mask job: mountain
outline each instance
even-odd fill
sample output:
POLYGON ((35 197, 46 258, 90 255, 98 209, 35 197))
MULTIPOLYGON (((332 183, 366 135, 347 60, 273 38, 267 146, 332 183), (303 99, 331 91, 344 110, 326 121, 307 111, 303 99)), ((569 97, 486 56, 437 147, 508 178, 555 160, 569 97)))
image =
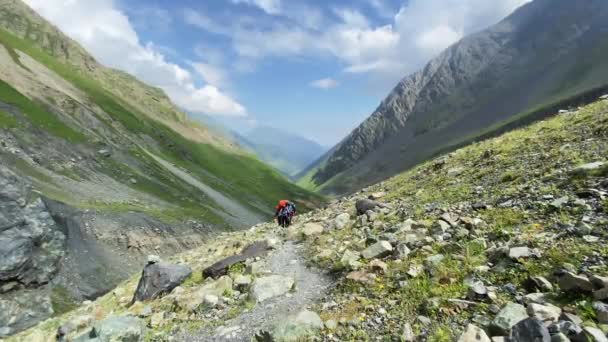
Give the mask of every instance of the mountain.
POLYGON ((458 341, 606 341, 605 327, 608 290, 608 233, 608 97, 579 109, 463 148, 431 160, 397 176, 297 217, 297 223, 285 230, 270 223, 260 224, 246 232, 228 232, 207 244, 158 263, 149 263, 107 295, 9 338, 5 342, 41 342, 61 331, 64 341, 98 342, 105 341, 458 341), (170 280, 158 275, 173 274, 170 280))
POLYGON ((301 185, 328 193, 345 193, 395 174, 446 149, 474 140, 478 136, 500 128, 517 120, 522 121, 540 109, 608 84, 608 59, 604 57, 608 51, 608 2, 601 0, 535 0, 520 8, 501 22, 483 31, 466 37, 443 52, 422 70, 404 78, 381 104, 372 115, 326 155, 299 175, 301 185))
POLYGON ((322 198, 292 184, 283 176, 225 137, 192 120, 172 103, 162 90, 145 84, 130 75, 101 65, 79 45, 67 37, 19 0, 0 0, 0 338, 25 328, 52 315, 58 315, 85 299, 93 299, 109 290, 139 267, 148 254, 170 255, 200 245, 221 231, 242 229, 271 218, 276 200, 282 198, 294 199, 304 211, 321 203, 322 198))
POLYGON ((326 152, 326 148, 313 141, 286 131, 266 126, 259 126, 244 134, 244 142, 241 138, 241 143, 255 152, 258 157, 263 161, 279 170, 290 177, 295 175, 313 162, 326 152))

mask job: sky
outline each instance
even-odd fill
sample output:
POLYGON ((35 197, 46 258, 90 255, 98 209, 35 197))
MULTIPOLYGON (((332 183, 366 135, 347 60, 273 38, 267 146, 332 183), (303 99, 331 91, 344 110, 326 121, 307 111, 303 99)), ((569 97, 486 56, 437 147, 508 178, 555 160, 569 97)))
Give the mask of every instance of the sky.
POLYGON ((402 78, 422 68, 429 60, 466 35, 483 29, 499 21, 528 0, 203 0, 23 0, 39 13, 85 47, 101 63, 130 73, 147 83, 162 88, 175 103, 195 118, 209 117, 241 133, 258 125, 267 125, 293 132, 328 146, 334 145, 374 111, 381 101, 402 78))

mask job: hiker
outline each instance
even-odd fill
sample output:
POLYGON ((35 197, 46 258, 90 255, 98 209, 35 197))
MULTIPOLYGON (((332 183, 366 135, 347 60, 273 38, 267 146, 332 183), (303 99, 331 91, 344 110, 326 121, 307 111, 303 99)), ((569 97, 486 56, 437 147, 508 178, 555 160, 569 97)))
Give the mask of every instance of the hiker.
POLYGON ((287 200, 281 200, 276 207, 275 217, 279 226, 284 227, 288 227, 291 223, 293 217, 296 213, 296 208, 295 204, 287 200))

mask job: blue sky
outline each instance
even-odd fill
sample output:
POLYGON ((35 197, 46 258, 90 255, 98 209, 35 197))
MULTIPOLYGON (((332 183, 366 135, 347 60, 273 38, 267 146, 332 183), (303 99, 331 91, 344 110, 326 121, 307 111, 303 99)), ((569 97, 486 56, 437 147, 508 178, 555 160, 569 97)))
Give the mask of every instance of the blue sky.
POLYGON ((181 107, 193 116, 210 116, 241 132, 256 125, 268 125, 292 131, 327 146, 335 144, 371 113, 401 78, 421 68, 431 58, 464 36, 497 22, 527 0, 274 0, 146 0, 24 0, 32 7, 85 47, 102 63, 131 73, 148 83, 161 87, 181 107))

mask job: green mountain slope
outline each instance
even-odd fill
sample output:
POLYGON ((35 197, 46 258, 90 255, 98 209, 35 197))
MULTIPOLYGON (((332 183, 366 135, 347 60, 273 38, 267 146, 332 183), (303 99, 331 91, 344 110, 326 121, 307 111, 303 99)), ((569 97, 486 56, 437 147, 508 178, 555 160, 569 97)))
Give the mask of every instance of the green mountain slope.
POLYGON ((322 198, 290 183, 285 177, 224 137, 191 120, 171 102, 161 90, 149 86, 126 74, 100 65, 83 49, 18 0, 0 0, 0 185, 0 252, 3 256, 0 269, 0 337, 23 329, 53 314, 60 314, 75 303, 102 295, 138 268, 148 254, 170 255, 200 245, 220 231, 242 229, 271 218, 276 200, 290 198, 304 211, 322 203, 322 198))
POLYGON ((454 143, 478 134, 518 114, 522 115, 537 109, 608 84, 608 62, 604 57, 608 48, 608 3, 600 0, 569 1, 536 0, 519 9, 500 23, 486 30, 467 37, 450 47, 420 71, 403 79, 367 120, 317 163, 303 172, 301 184, 320 189, 328 193, 342 193, 356 190, 355 184, 359 186, 379 181, 415 165, 454 143))

